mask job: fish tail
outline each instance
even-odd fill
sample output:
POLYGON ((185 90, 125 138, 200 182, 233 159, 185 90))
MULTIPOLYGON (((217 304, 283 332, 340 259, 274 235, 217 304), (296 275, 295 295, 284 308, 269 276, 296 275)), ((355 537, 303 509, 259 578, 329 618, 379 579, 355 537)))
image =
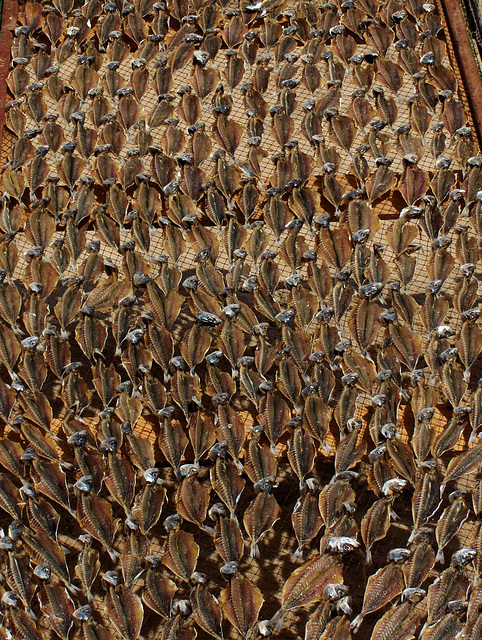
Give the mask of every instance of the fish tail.
POLYGON ((440 562, 442 565, 445 562, 444 557, 443 549, 439 549, 435 558, 435 563, 440 562))
POLYGON ((294 563, 302 561, 303 557, 303 549, 300 545, 291 556, 290 558, 291 562, 295 562, 294 563))
POLYGON ((37 621, 38 619, 38 618, 35 613, 32 609, 31 607, 27 607, 26 611, 28 615, 32 620, 37 621))
POLYGON ((253 558, 259 558, 260 556, 259 548, 257 544, 256 543, 252 543, 250 547, 250 557, 253 558))
POLYGON ((368 566, 372 565, 373 560, 372 559, 372 553, 370 549, 367 549, 366 554, 366 559, 365 561, 368 566))
POLYGON ((273 616, 270 620, 270 626, 272 626, 274 631, 278 633, 281 631, 283 624, 285 613, 285 611, 281 608, 278 612, 273 615, 273 616))
POLYGON ((115 564, 120 556, 120 553, 111 547, 112 548, 107 549, 107 551, 112 560, 115 564))
POLYGON ((74 595, 78 596, 78 594, 80 594, 82 590, 80 588, 70 582, 66 584, 66 586, 67 590, 74 595))
POLYGON ((202 525, 201 528, 203 531, 212 536, 214 536, 215 532, 215 529, 206 525, 202 525))
POLYGON ((357 633, 358 630, 363 620, 363 616, 359 613, 353 620, 350 625, 350 628, 353 633, 357 633))

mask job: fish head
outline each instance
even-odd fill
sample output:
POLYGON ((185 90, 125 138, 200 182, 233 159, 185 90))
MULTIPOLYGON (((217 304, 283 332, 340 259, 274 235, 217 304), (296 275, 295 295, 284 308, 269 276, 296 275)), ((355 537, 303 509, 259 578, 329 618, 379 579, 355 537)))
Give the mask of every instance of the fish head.
POLYGON ((360 547, 360 543, 354 538, 346 536, 334 536, 329 539, 326 548, 327 552, 331 553, 335 553, 343 555, 351 552, 355 550, 360 547))
POLYGON ((36 566, 34 570, 34 574, 38 577, 43 580, 49 580, 51 576, 51 570, 49 564, 45 562, 40 564, 36 566))
POLYGON ((398 478, 388 479, 383 485, 382 488, 382 494, 386 496, 391 496, 395 493, 399 493, 406 487, 407 483, 406 479, 398 478))
POLYGON ((93 484, 93 477, 90 475, 85 475, 75 482, 74 487, 83 493, 88 493, 91 491, 93 484))
POLYGON ((239 565, 237 561, 231 561, 221 566, 220 571, 224 576, 230 576, 235 574, 239 572, 239 565))
POLYGON ((190 615, 192 609, 190 601, 186 599, 177 599, 173 601, 171 607, 171 611, 174 616, 178 614, 184 617, 186 617, 190 615))
POLYGON ((323 593, 323 597, 328 600, 334 602, 345 596, 348 592, 348 586, 343 584, 335 583, 330 583, 326 585, 323 593))
POLYGON ((189 581, 190 583, 193 587, 199 584, 206 584, 207 580, 207 578, 206 574, 196 571, 191 574, 189 581))
POLYGON ((13 607, 17 607, 18 605, 19 600, 14 591, 9 590, 4 592, 1 599, 2 603, 7 606, 13 607))
POLYGON ((169 516, 164 520, 163 525, 166 531, 168 532, 179 529, 182 523, 182 517, 176 513, 169 516))
POLYGON ((108 584, 115 586, 116 586, 121 583, 120 582, 120 576, 118 572, 114 570, 109 570, 111 571, 104 572, 102 576, 102 580, 108 584))
POLYGON ((278 486, 275 476, 268 476, 254 483, 254 489, 258 491, 264 491, 270 493, 272 489, 278 486))
POLYGON ((397 563, 405 561, 411 555, 411 551, 406 548, 395 548, 388 551, 387 561, 390 562, 397 563))
POLYGON ((459 567, 461 568, 466 566, 475 559, 477 555, 477 551, 473 549, 466 548, 462 548, 453 554, 451 560, 451 566, 459 567))
POLYGON ((403 590, 401 597, 402 602, 409 601, 414 604, 419 602, 425 597, 426 593, 425 589, 415 588, 407 588, 403 590))
POLYGON ((2 536, 1 538, 0 536, 0 549, 5 551, 9 551, 13 550, 14 546, 14 542, 10 538, 6 536, 2 536))
POLYGON ((92 609, 91 605, 87 604, 80 607, 73 611, 72 615, 77 619, 83 621, 89 620, 92 616, 92 609))

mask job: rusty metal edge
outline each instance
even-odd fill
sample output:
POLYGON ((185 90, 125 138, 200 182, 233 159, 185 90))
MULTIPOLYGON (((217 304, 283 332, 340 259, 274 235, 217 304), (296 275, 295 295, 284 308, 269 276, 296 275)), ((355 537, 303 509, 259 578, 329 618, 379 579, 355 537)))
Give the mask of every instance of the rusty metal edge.
POLYGON ((472 49, 467 31, 467 26, 463 8, 459 0, 442 0, 441 5, 443 10, 446 23, 448 27, 459 69, 463 82, 474 123, 479 144, 482 148, 482 81, 478 66, 472 49))
POLYGON ((0 36, 0 150, 2 145, 4 130, 6 103, 8 98, 6 79, 9 73, 10 63, 11 49, 13 37, 13 33, 17 25, 18 0, 4 0, 2 14, 0 36))

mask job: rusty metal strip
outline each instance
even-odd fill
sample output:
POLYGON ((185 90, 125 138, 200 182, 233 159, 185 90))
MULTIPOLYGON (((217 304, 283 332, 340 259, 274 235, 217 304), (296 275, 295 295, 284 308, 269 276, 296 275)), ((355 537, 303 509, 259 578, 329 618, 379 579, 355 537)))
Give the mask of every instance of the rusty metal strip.
POLYGON ((3 0, 3 6, 0 37, 0 136, 0 150, 2 145, 4 131, 5 111, 8 98, 6 80, 10 67, 10 61, 13 33, 17 25, 18 0, 3 0))
POLYGON ((482 82, 480 72, 474 56, 468 34, 464 12, 459 0, 443 0, 441 4, 444 14, 445 20, 449 30, 451 39, 454 46, 454 51, 462 78, 470 109, 472 114, 478 140, 480 145, 482 145, 482 82))

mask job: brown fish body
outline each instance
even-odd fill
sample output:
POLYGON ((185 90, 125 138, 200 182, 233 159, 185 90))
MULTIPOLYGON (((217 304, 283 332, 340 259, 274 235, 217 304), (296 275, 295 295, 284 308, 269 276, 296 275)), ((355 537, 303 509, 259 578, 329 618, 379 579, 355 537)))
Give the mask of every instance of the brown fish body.
POLYGON ((412 516, 414 525, 414 529, 409 541, 415 537, 415 532, 425 525, 438 509, 440 505, 439 488, 439 484, 434 471, 428 471, 421 476, 417 482, 412 499, 412 516))
POLYGON ((401 604, 392 606, 375 625, 371 636, 371 640, 404 640, 413 637, 420 620, 421 615, 410 601, 406 601, 401 604))
POLYGON ((449 640, 452 638, 459 637, 458 634, 462 627, 462 623, 460 619, 460 614, 456 613, 450 613, 445 615, 431 626, 425 628, 419 637, 422 640, 449 640))
POLYGON ((251 541, 251 545, 250 554, 252 558, 259 557, 259 552, 258 543, 262 536, 266 534, 274 525, 281 515, 281 508, 273 495, 266 491, 261 491, 247 508, 244 514, 243 521, 247 534, 251 541))
POLYGON ((435 560, 444 563, 443 549, 457 532, 468 517, 469 513, 464 494, 460 495, 453 495, 458 492, 454 492, 450 497, 451 503, 442 513, 437 523, 436 530, 436 538, 438 546, 438 552, 435 560))
POLYGON ((101 543, 115 562, 119 554, 112 548, 115 533, 115 529, 111 506, 107 501, 95 494, 86 494, 82 493, 79 497, 77 503, 77 519, 81 527, 94 538, 101 543))
POLYGON ((392 499, 382 498, 372 505, 363 518, 360 529, 362 537, 366 547, 366 562, 369 566, 372 562, 372 555, 371 551, 375 542, 385 537, 390 526, 390 515, 392 499))
POLYGON ((142 599, 145 605, 162 617, 166 619, 170 618, 172 602, 177 589, 176 584, 168 577, 161 575, 160 570, 160 557, 159 563, 149 567, 145 579, 145 585, 142 594, 142 599))
POLYGON ((101 567, 99 559, 99 554, 97 550, 93 548, 90 542, 87 542, 84 546, 79 555, 78 562, 75 568, 75 572, 82 585, 83 589, 87 596, 88 601, 92 604, 94 600, 91 589, 101 567))
POLYGON ((464 572, 458 567, 450 567, 444 571, 440 575, 430 586, 428 590, 427 599, 428 615, 426 624, 429 626, 441 618, 448 603, 453 600, 464 599, 469 583, 468 579, 464 572))
POLYGON ((323 522, 319 507, 319 498, 315 491, 308 490, 302 497, 298 499, 293 509, 291 519, 294 532, 298 542, 298 546, 292 557, 294 559, 302 558, 303 548, 316 537, 322 526, 323 522))
POLYGON ((354 618, 350 627, 355 633, 365 617, 370 614, 380 609, 390 602, 402 592, 404 588, 403 569, 399 564, 391 563, 372 574, 368 579, 363 600, 362 610, 359 615, 354 618))
POLYGON ((68 640, 69 635, 73 622, 74 603, 64 587, 57 583, 49 581, 43 584, 40 590, 39 597, 41 610, 47 618, 51 626, 57 635, 64 640, 68 640))
POLYGON ((319 496, 319 504, 320 512, 327 530, 331 528, 336 520, 345 512, 353 512, 355 502, 356 494, 348 479, 333 479, 329 484, 324 487, 319 496))
POLYGON ((105 598, 105 607, 110 619, 118 632, 125 640, 136 640, 139 636, 142 624, 144 613, 141 598, 125 585, 121 585, 119 592, 111 586, 105 598))
POLYGON ((163 564, 167 567, 179 578, 189 583, 191 576, 196 569, 200 549, 194 539, 193 535, 185 532, 179 529, 174 529, 170 531, 164 547, 163 564))
POLYGON ((232 518, 220 517, 215 527, 214 544, 217 552, 225 563, 234 562, 239 562, 244 554, 244 543, 241 531, 237 520, 232 518))
POLYGON ((22 543, 26 549, 31 559, 37 564, 48 562, 51 573, 70 590, 75 593, 78 589, 71 584, 68 569, 63 550, 56 542, 40 532, 33 535, 24 531, 22 535, 22 543))

